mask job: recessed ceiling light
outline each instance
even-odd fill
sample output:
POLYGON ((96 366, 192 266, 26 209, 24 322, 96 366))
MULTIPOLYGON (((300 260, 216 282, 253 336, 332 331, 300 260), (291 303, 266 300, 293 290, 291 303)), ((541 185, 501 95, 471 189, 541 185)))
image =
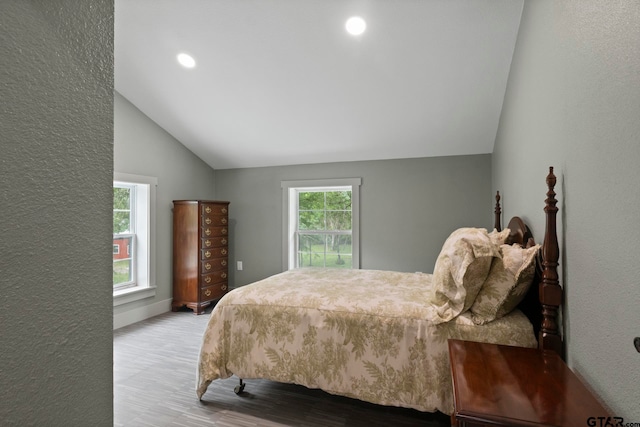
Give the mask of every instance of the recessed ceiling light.
POLYGON ((355 16, 348 19, 346 23, 345 27, 348 32, 353 35, 360 35, 365 31, 366 27, 366 23, 362 17, 355 16))
POLYGON ((183 67, 188 68, 194 68, 196 64, 195 59, 191 56, 185 53, 181 53, 177 55, 177 59, 178 61, 183 67))

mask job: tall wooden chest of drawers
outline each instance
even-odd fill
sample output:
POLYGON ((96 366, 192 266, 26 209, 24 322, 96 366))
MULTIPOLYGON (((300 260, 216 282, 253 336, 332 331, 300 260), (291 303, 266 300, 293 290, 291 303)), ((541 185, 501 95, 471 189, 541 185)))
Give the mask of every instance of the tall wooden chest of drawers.
POLYGON ((197 314, 201 314, 208 305, 222 297, 228 291, 228 264, 229 248, 228 244, 229 202, 223 201, 183 200, 173 200, 173 292, 172 311, 176 311, 185 305, 197 314))

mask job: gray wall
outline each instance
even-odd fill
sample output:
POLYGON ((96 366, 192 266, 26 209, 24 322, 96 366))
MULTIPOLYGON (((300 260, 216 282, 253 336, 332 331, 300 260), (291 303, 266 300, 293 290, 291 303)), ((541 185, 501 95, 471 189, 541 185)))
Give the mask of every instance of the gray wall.
MULTIPOLYGON (((160 303, 159 310, 167 311, 172 295, 172 201, 179 199, 213 199, 215 194, 214 180, 214 170, 151 120, 120 94, 116 93, 114 99, 114 170, 118 172, 156 177, 158 179, 156 209, 156 296, 114 307, 114 312, 116 316, 128 311, 136 309, 143 313, 142 307, 160 303)), ((148 314, 159 314, 157 309, 148 314)))
POLYGON ((7 0, 0 2, 0 240, 0 314, 0 425, 84 426, 113 426, 112 403, 112 311, 111 268, 113 97, 113 0, 85 2, 52 0, 27 2, 7 0))
POLYGON ((361 246, 361 269, 381 269, 412 272, 417 271, 431 272, 442 244, 451 231, 462 226, 493 227, 492 212, 493 200, 490 193, 491 155, 464 156, 358 162, 224 170, 216 170, 216 194, 218 198, 230 201, 231 284, 240 286, 282 271, 282 199, 281 180, 294 180, 362 177, 360 214, 361 246), (243 271, 235 271, 236 260, 243 261, 243 271))
POLYGON ((636 246, 640 238, 640 228, 636 225, 640 208, 640 53, 638 25, 640 21, 640 3, 632 0, 609 2, 594 0, 567 1, 538 0, 526 1, 505 99, 493 160, 493 187, 503 190, 505 217, 524 212, 528 215, 538 239, 542 237, 544 216, 542 210, 546 189, 544 178, 548 166, 556 165, 560 210, 563 281, 566 297, 564 322, 569 364, 625 422, 637 422, 640 418, 640 356, 632 346, 633 337, 640 336, 640 270, 636 246))

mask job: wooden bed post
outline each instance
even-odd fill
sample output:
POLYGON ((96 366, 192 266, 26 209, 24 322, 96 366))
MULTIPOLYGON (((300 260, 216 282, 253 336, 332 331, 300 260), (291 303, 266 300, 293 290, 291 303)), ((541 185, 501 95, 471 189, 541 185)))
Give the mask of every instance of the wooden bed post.
POLYGON ((558 265, 559 251, 556 224, 557 209, 554 188, 556 184, 556 177, 553 172, 553 167, 550 167, 546 180, 548 188, 546 203, 544 210, 546 215, 546 228, 542 251, 542 282, 539 288, 539 299, 542 306, 542 322, 539 334, 539 348, 544 351, 553 351, 563 357, 563 345, 559 330, 558 319, 559 307, 562 302, 562 289, 559 284, 557 269, 558 265))
POLYGON ((498 231, 502 231, 501 226, 501 211, 500 200, 501 198, 499 192, 498 190, 495 197, 496 203, 494 213, 495 213, 494 222, 494 226, 497 230, 498 231))

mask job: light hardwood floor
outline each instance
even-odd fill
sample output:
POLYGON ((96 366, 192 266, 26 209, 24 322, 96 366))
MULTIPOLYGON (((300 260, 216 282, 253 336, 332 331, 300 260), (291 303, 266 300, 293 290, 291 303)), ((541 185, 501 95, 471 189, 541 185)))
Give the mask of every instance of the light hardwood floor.
POLYGON ((211 308, 198 317, 190 311, 164 314, 114 331, 114 426, 136 427, 141 426, 223 426, 228 427, 263 426, 267 427, 286 426, 325 427, 352 426, 356 427, 383 426, 419 426, 442 427, 450 425, 449 417, 440 413, 430 414, 407 409, 378 406, 294 385, 277 383, 265 380, 247 380, 244 394, 237 396, 232 389, 239 383, 236 377, 214 381, 209 387, 201 403, 195 395, 196 362, 201 339, 211 308))

